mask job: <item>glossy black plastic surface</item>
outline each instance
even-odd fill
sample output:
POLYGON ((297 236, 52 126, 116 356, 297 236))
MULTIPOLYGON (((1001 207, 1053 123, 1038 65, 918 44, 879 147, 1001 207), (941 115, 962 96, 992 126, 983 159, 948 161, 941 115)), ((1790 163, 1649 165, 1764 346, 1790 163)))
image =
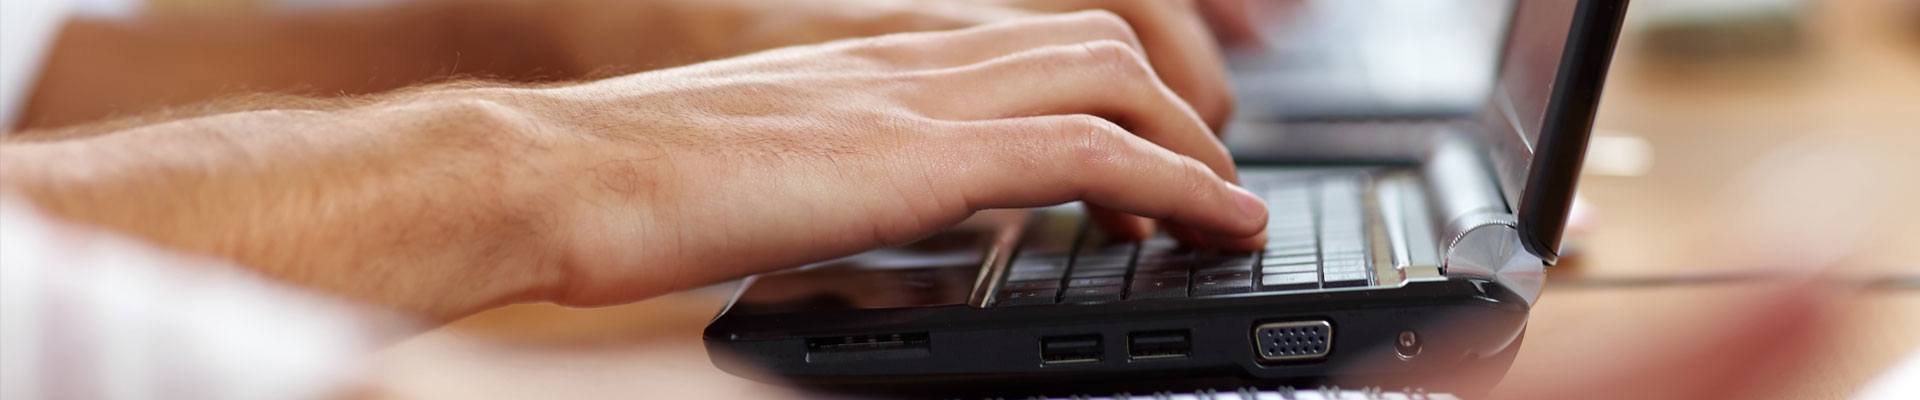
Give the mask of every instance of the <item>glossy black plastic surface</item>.
POLYGON ((1520 232, 1529 251, 1551 262, 1557 259, 1560 241, 1572 203, 1591 132, 1628 4, 1628 0, 1583 0, 1578 4, 1545 118, 1536 152, 1519 205, 1520 232))

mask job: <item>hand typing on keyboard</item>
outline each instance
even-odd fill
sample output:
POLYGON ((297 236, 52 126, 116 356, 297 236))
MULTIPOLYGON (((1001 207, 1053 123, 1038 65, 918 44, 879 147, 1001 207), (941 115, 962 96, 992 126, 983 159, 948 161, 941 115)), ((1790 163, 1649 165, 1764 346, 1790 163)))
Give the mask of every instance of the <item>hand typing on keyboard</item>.
MULTIPOLYGON (((313 112, 236 112, 138 128, 144 135, 111 135, 54 146, 6 146, 7 182, 63 218, 138 233, 161 245, 225 258, 311 287, 445 321, 507 303, 535 301, 601 306, 914 241, 985 209, 1045 206, 1074 201, 1181 226, 1190 240, 1214 247, 1254 250, 1262 244, 1267 211, 1258 197, 1237 186, 1232 160, 1200 114, 1153 69, 1131 24, 1111 12, 1084 12, 1021 19, 952 31, 912 33, 789 48, 696 65, 566 85, 433 87, 313 112)), ((1075 272, 1076 297, 1113 298, 1126 259, 1086 259, 1075 272)), ((1251 286, 1250 271, 1239 271, 1224 287, 1251 286)), ((1211 274, 1198 274, 1197 282, 1226 282, 1211 274)))
MULTIPOLYGON (((1262 251, 1226 251, 1189 248, 1164 235, 1138 242, 1091 229, 1080 235, 1076 243, 1029 243, 1009 265, 1004 284, 999 289, 996 305, 1007 306, 1096 303, 1367 286, 1373 281, 1361 207, 1362 175, 1334 175, 1321 177, 1246 182, 1248 188, 1263 195, 1269 208, 1268 243, 1262 251)), ((1042 229, 1030 235, 1062 235, 1042 229)))

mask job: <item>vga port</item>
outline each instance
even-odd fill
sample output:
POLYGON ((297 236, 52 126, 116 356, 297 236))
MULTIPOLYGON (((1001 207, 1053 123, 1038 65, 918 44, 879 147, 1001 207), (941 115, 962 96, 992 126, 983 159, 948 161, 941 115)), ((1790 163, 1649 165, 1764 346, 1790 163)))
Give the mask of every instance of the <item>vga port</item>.
POLYGON ((1298 361, 1325 358, 1330 352, 1333 338, 1331 322, 1323 320, 1266 323, 1258 325, 1252 330, 1256 353, 1261 360, 1270 361, 1298 361))

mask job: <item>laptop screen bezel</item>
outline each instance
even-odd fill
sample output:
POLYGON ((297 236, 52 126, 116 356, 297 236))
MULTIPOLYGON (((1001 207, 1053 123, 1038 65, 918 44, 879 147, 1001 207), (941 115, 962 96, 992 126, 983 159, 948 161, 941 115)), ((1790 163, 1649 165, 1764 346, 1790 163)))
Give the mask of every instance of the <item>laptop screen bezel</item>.
MULTIPOLYGON (((1574 197, 1579 175, 1607 76, 1626 12, 1628 0, 1578 0, 1540 128, 1540 133, 1525 175, 1523 188, 1513 188, 1503 184, 1502 188, 1510 202, 1517 198, 1516 211, 1519 232, 1528 251, 1550 263, 1558 260, 1559 246, 1574 197), (1516 197, 1512 190, 1521 190, 1516 197)), ((1511 156, 1498 153, 1500 146, 1488 146, 1494 158, 1511 156)))

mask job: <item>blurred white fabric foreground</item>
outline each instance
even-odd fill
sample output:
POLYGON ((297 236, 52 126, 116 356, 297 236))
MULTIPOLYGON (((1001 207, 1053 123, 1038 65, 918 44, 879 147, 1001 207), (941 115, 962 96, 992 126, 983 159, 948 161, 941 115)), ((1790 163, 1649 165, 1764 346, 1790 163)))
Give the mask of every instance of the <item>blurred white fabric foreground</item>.
POLYGON ((1860 392, 1856 397, 1863 400, 1896 400, 1920 398, 1920 351, 1916 351, 1898 366, 1893 367, 1860 392))
POLYGON ((56 221, 39 214, 25 199, 0 195, 0 399, 75 398, 100 399, 303 399, 336 397, 354 386, 375 339, 366 315, 346 306, 262 279, 218 260, 179 256, 129 238, 56 221))

